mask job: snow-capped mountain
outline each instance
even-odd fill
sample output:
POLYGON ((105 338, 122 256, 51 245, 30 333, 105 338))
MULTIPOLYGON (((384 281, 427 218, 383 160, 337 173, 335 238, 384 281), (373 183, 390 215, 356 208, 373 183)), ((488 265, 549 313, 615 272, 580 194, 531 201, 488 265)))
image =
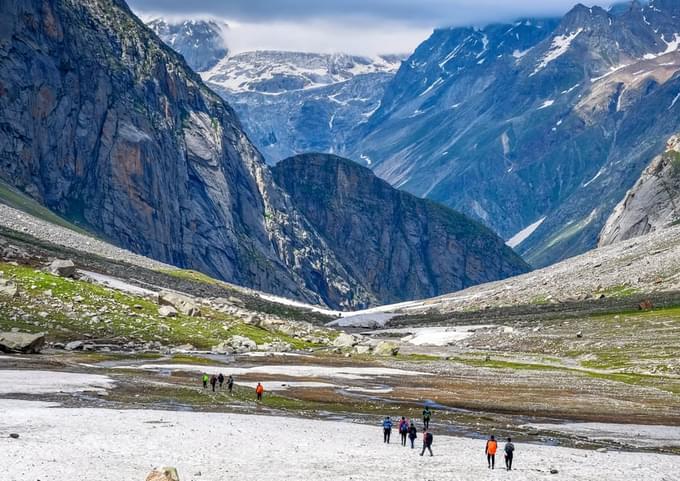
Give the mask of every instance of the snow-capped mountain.
POLYGON ((376 173, 394 185, 445 204, 481 220, 508 239, 525 230, 517 249, 535 265, 545 265, 596 246, 598 233, 611 212, 653 157, 662 152, 667 138, 680 129, 679 103, 676 98, 680 92, 680 0, 653 0, 646 4, 635 2, 609 10, 578 5, 560 20, 530 20, 482 28, 450 28, 437 30, 403 64, 387 88, 380 107, 352 138, 356 140, 345 155, 355 159, 370 159, 376 173))
POLYGON ((246 131, 270 163, 304 152, 343 153, 348 138, 355 127, 365 121, 379 107, 384 89, 400 65, 401 56, 386 56, 371 58, 338 54, 321 54, 274 51, 259 51, 242 53, 225 58, 210 70, 201 74, 205 81, 229 102, 239 115, 246 131))
POLYGON ((242 53, 225 57, 210 70, 201 73, 202 78, 213 86, 230 93, 253 92, 276 94, 292 91, 313 89, 349 80, 359 75, 378 73, 394 73, 399 67, 401 58, 394 56, 384 56, 372 58, 342 54, 325 54, 279 51, 256 51, 242 53))
POLYGON ((228 49, 226 44, 225 35, 228 26, 224 21, 210 19, 202 20, 185 20, 175 22, 161 18, 156 18, 147 22, 147 26, 151 28, 165 43, 183 56, 192 69, 199 72, 210 69, 228 54, 228 49))

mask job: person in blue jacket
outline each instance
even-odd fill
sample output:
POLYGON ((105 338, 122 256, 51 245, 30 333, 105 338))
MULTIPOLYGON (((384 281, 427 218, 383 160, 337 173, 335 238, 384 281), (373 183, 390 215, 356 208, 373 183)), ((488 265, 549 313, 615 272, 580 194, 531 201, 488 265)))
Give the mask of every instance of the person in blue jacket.
POLYGON ((393 424, 389 416, 384 419, 384 420, 382 424, 383 428, 384 436, 384 443, 385 443, 389 444, 390 442, 391 433, 393 425, 393 424))

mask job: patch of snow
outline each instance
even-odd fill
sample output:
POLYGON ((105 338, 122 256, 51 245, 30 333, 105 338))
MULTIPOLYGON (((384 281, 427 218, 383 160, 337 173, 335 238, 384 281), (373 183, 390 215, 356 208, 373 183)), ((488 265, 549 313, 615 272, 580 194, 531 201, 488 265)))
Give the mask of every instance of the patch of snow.
POLYGON ((423 96, 427 94, 429 92, 436 88, 444 82, 443 78, 439 77, 420 94, 419 96, 423 96))
POLYGON ((555 102, 554 100, 547 100, 536 110, 540 110, 551 107, 555 102))
POLYGON ((468 325, 468 326, 411 328, 378 330, 369 332, 368 334, 401 334, 405 335, 400 341, 419 346, 434 346, 441 347, 446 346, 455 342, 461 341, 473 336, 476 331, 495 327, 495 325, 468 325))
POLYGON ((678 93, 673 100, 668 109, 669 110, 670 110, 674 107, 678 100, 680 100, 680 93, 678 93))
POLYGON ((600 169, 595 176, 588 181, 582 185, 582 187, 586 187, 588 186, 600 177, 606 170, 606 168, 604 167, 600 169))
MULTIPOLYGON (((310 389, 319 388, 336 388, 340 386, 329 383, 306 381, 287 381, 283 382, 269 381, 262 381, 261 383, 265 390, 265 392, 280 391, 285 391, 289 389, 302 388, 310 389)), ((243 382, 235 381, 235 384, 244 387, 255 389, 258 383, 256 382, 243 382)))
POLYGON ((579 28, 574 32, 564 35, 554 37, 552 44, 548 51, 540 61, 531 75, 529 76, 533 76, 550 64, 552 62, 566 53, 569 49, 574 39, 583 32, 584 28, 579 28))
POLYGON ((609 71, 603 75, 598 77, 592 78, 590 79, 591 83, 593 83, 608 77, 613 74, 620 70, 625 68, 628 67, 628 64, 624 64, 615 67, 611 67, 609 71))
POLYGON ((561 92, 561 94, 566 94, 570 93, 580 86, 580 84, 577 84, 572 87, 568 89, 561 92))
POLYGON ((512 53, 512 55, 514 58, 519 60, 520 59, 524 57, 531 49, 529 49, 522 51, 515 49, 512 53))
POLYGON ((107 376, 78 373, 34 370, 0 370, 0 395, 15 394, 39 394, 91 392, 105 393, 109 389, 113 387, 114 381, 107 376))
POLYGON ((653 53, 645 54, 642 58, 649 60, 654 59, 667 54, 677 51, 680 44, 680 34, 676 33, 673 38, 670 42, 665 39, 664 35, 661 36, 661 40, 665 42, 667 47, 665 51, 658 53, 653 53))
POLYGON ((368 156, 364 154, 362 154, 361 153, 360 158, 365 161, 368 166, 372 165, 372 159, 368 156))
POLYGON ((509 247, 514 248, 518 246, 534 233, 537 228, 545 221, 546 217, 542 217, 542 218, 531 224, 520 231, 510 238, 506 243, 509 247))
POLYGON ((107 275, 84 270, 77 271, 87 279, 93 282, 103 285, 112 289, 135 295, 145 296, 154 294, 154 291, 137 286, 120 279, 107 275))

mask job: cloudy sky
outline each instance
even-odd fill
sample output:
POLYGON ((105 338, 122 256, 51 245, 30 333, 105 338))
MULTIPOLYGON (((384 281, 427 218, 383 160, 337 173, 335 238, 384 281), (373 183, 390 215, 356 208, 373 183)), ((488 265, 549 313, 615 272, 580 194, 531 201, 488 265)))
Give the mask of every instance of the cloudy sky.
POLYGON ((229 47, 234 51, 269 49, 327 52, 346 52, 364 54, 411 52, 435 27, 465 25, 483 25, 490 22, 509 20, 525 16, 562 15, 575 4, 577 0, 198 0, 191 2, 184 0, 130 0, 131 7, 143 18, 162 16, 174 18, 196 18, 208 16, 222 18, 231 26, 228 36, 229 47))

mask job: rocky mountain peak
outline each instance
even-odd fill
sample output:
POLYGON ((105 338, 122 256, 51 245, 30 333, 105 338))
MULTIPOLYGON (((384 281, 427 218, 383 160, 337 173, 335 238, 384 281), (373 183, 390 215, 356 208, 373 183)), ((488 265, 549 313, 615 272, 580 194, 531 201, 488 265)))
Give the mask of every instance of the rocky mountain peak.
POLYGON ((148 22, 147 26, 153 30, 163 42, 182 55, 193 70, 200 72, 211 68, 227 55, 229 51, 226 44, 225 33, 229 28, 226 22, 215 19, 191 19, 176 21, 172 21, 161 18, 157 18, 148 22))

